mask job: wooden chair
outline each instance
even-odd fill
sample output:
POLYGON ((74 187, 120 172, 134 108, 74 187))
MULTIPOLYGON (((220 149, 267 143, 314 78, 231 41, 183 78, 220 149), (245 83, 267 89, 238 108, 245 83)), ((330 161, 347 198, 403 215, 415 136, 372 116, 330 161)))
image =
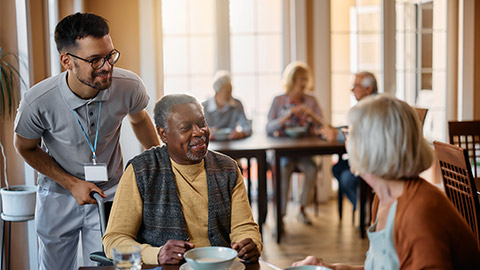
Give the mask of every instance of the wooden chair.
POLYGON ((450 144, 456 145, 466 150, 471 165, 473 169, 472 173, 478 184, 480 176, 480 121, 449 121, 449 134, 450 144))
POLYGON ((425 108, 414 107, 414 108, 416 111, 419 117, 420 121, 423 127, 425 120, 428 110, 429 109, 425 108))
POLYGON ((359 220, 360 218, 359 224, 360 236, 363 240, 366 236, 366 230, 370 225, 372 217, 371 214, 371 208, 373 200, 373 195, 374 193, 372 188, 362 179, 360 179, 359 188, 359 220))
MULTIPOLYGON (((318 197, 318 193, 317 188, 318 182, 317 184, 318 179, 316 179, 313 188, 313 196, 314 212, 315 216, 318 216, 319 209, 318 204, 319 206, 318 197)), ((295 166, 294 170, 291 176, 291 184, 292 186, 291 191, 292 193, 294 192, 294 187, 293 189, 294 182, 293 180, 294 174, 299 174, 304 173, 297 167, 299 166, 295 166)), ((320 162, 317 166, 318 170, 321 171, 323 167, 322 166, 322 162, 320 162)), ((297 183, 297 187, 295 190, 297 190, 301 187, 298 186, 298 181, 297 183)), ((297 197, 297 195, 294 195, 292 194, 292 197, 297 197)), ((296 198, 298 203, 299 199, 297 198, 296 198)))
MULTIPOLYGON (((359 210, 359 225, 360 237, 363 239, 366 235, 366 230, 370 224, 371 218, 371 205, 373 198, 373 190, 363 179, 359 178, 359 181, 357 191, 357 207, 359 210)), ((343 204, 344 194, 339 183, 339 189, 337 193, 338 209, 339 215, 339 219, 342 220, 343 212, 343 204)), ((356 210, 352 210, 352 224, 355 224, 355 214, 356 210)))
POLYGON ((457 209, 466 221, 472 230, 477 241, 477 244, 480 248, 480 212, 479 199, 475 183, 472 174, 470 165, 466 150, 454 145, 434 141, 435 152, 438 159, 442 174, 444 183, 445 192, 447 196, 457 209))

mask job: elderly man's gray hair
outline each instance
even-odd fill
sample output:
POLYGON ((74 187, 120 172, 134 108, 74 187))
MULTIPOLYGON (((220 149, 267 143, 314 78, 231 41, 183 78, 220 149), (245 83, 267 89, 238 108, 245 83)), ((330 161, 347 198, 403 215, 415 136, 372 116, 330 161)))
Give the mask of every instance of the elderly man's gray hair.
POLYGON ((213 87, 215 91, 215 92, 219 92, 221 90, 222 86, 228 83, 231 83, 231 77, 229 72, 225 70, 221 70, 217 71, 214 78, 213 87))
POLYGON ((202 107, 202 105, 192 96, 184 94, 170 94, 172 95, 167 95, 163 97, 155 104, 154 111, 154 119, 156 127, 161 127, 168 131, 168 118, 170 115, 172 107, 176 105, 183 104, 192 104, 190 103, 196 104, 202 107))
POLYGON ((365 71, 361 71, 363 72, 356 73, 356 76, 360 76, 363 77, 362 82, 362 87, 366 88, 371 87, 372 87, 372 94, 377 94, 378 90, 377 81, 373 73, 365 71))

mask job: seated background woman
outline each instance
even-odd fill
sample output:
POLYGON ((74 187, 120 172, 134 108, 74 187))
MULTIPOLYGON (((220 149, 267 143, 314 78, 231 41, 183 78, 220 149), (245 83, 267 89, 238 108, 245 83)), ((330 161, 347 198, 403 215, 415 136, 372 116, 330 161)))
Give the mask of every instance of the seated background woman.
MULTIPOLYGON (((365 269, 426 269, 478 269, 480 262, 480 254, 472 232, 468 226, 442 191, 419 177, 420 173, 431 166, 433 159, 432 149, 423 137, 422 128, 416 112, 406 103, 388 95, 383 94, 378 96, 366 98, 348 112, 349 134, 347 138, 347 150, 352 171, 361 176, 376 193, 372 209, 374 223, 367 231, 370 244, 365 263, 365 269)), ((311 256, 293 265, 312 264, 322 265, 335 269, 363 269, 363 265, 356 267, 337 264, 328 264, 311 256)))
MULTIPOLYGON (((285 69, 283 76, 284 85, 286 93, 275 97, 268 114, 268 119, 266 129, 268 136, 285 136, 285 128, 301 126, 307 128, 308 135, 314 135, 315 130, 319 129, 322 124, 322 113, 317 101, 313 95, 306 93, 307 89, 311 81, 309 68, 304 62, 291 62, 285 69)), ((301 196, 301 204, 298 219, 305 224, 312 224, 306 215, 304 209, 307 204, 317 176, 317 166, 314 160, 310 157, 290 158, 282 157, 280 161, 281 170, 282 200, 282 215, 285 215, 290 183, 290 178, 296 166, 305 174, 305 179, 301 196)))

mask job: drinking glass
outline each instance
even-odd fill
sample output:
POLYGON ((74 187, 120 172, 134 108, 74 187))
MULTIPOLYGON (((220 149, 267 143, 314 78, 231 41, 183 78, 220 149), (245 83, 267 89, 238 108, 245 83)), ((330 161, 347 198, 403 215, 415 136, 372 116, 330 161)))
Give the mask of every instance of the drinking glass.
POLYGON ((141 270, 141 250, 140 246, 136 245, 130 245, 128 246, 120 246, 113 249, 113 258, 115 270, 141 270))

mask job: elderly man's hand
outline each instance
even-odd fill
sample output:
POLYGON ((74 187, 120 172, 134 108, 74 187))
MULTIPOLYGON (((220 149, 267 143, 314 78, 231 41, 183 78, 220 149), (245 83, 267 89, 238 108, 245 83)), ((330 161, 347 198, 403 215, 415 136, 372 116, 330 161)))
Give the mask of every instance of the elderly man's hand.
POLYGON ((340 264, 328 264, 323 261, 323 259, 315 257, 316 256, 307 256, 306 258, 301 261, 293 262, 292 266, 313 265, 324 266, 328 268, 328 269, 339 270, 350 270, 363 269, 363 266, 352 266, 340 264))
POLYGON ((322 265, 323 261, 322 259, 319 259, 314 256, 307 256, 306 258, 301 261, 294 262, 292 265, 293 266, 312 265, 322 265))
POLYGON ((160 251, 158 255, 158 263, 161 264, 179 264, 180 262, 183 258, 183 254, 188 250, 194 248, 194 244, 192 243, 180 240, 175 240, 170 239, 166 243, 160 250, 160 251))
POLYGON ((243 132, 234 130, 228 137, 231 141, 232 140, 240 139, 245 137, 245 133, 243 132))
POLYGON ((329 142, 333 142, 337 141, 338 133, 337 129, 336 129, 332 127, 323 127, 320 131, 319 133, 329 142))
POLYGON ((238 253, 238 257, 244 261, 244 262, 251 263, 257 262, 260 255, 260 253, 257 246, 253 241, 251 238, 248 238, 243 240, 238 243, 234 242, 231 244, 231 248, 237 251, 238 253))
POLYGON ((219 128, 213 127, 212 128, 211 126, 210 131, 209 139, 213 141, 215 140, 215 134, 214 136, 215 131, 219 128))

